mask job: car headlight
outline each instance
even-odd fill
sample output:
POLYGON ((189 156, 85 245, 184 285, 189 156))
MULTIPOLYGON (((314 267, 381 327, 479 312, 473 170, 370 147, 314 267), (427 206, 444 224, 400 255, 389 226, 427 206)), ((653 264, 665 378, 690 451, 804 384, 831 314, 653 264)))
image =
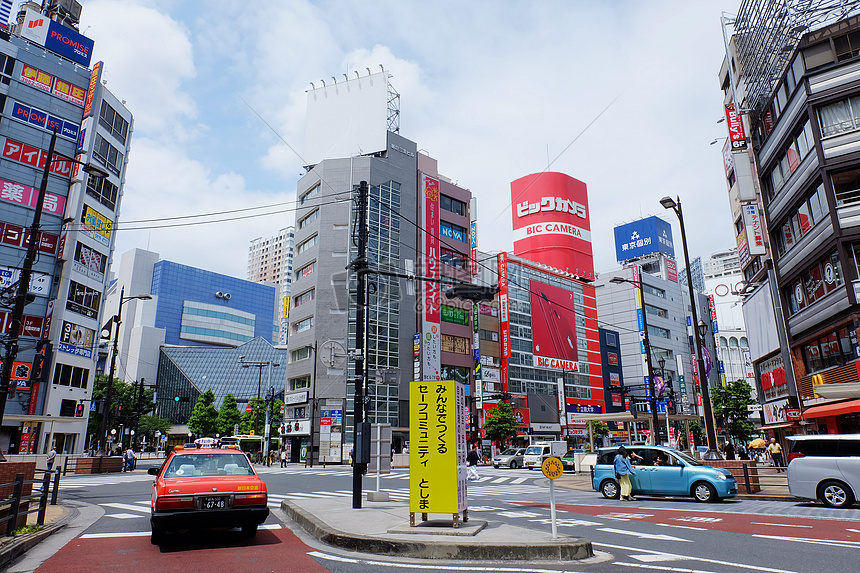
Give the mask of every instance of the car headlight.
POLYGON ((729 479, 727 478, 729 477, 722 473, 718 473, 717 475, 716 473, 716 478, 719 479, 724 480, 729 479))

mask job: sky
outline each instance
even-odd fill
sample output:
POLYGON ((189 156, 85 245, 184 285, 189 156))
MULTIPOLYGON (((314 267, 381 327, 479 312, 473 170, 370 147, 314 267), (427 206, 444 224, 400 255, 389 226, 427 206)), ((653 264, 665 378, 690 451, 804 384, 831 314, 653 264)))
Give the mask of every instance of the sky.
POLYGON ((718 74, 724 51, 720 14, 736 12, 741 0, 651 1, 413 1, 237 2, 233 0, 84 0, 79 30, 95 41, 92 61, 104 60, 106 85, 135 115, 113 263, 133 247, 156 251, 163 259, 246 278, 249 242, 294 224, 293 202, 301 172, 307 93, 312 82, 383 65, 401 98, 400 133, 438 161, 439 171, 478 198, 478 241, 481 251, 512 250, 510 181, 544 170, 562 172, 587 184, 596 272, 616 269, 613 227, 652 214, 671 221, 681 259, 678 219, 658 203, 666 195, 681 197, 691 256, 706 256, 735 246, 721 151, 726 132, 718 74), (192 216, 238 210, 249 211, 205 217, 192 216))

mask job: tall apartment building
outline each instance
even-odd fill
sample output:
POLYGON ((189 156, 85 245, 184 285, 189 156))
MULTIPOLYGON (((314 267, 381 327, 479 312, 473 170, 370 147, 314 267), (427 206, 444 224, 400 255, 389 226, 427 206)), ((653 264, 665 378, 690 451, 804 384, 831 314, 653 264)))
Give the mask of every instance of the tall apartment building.
MULTIPOLYGON (((288 323, 289 299, 292 281, 295 227, 291 226, 279 231, 277 235, 267 238, 259 238, 252 240, 249 248, 248 267, 248 280, 255 282, 266 282, 275 284, 279 286, 279 296, 276 302, 280 325, 279 344, 286 344, 288 333, 288 323)), ((309 224, 310 220, 303 223, 309 224)))
POLYGON ((704 280, 735 275, 741 271, 740 267, 739 256, 736 247, 731 249, 714 253, 707 259, 702 262, 702 271, 704 280))
POLYGON ((726 102, 732 152, 726 154, 726 173, 735 217, 741 263, 746 281, 743 306, 747 324, 770 324, 769 328, 749 332, 752 359, 765 412, 765 427, 779 437, 788 434, 857 432, 860 428, 860 402, 844 400, 860 397, 856 358, 860 357, 857 333, 860 322, 857 251, 860 246, 860 147, 860 114, 853 112, 860 89, 854 79, 860 67, 860 9, 840 2, 818 2, 813 9, 801 2, 791 2, 790 18, 775 18, 776 7, 762 1, 742 1, 737 17, 723 19, 729 49, 719 75, 726 102), (764 22, 778 22, 772 36, 761 36, 764 22))
MULTIPOLYGON (((32 224, 52 133, 56 130, 56 143, 49 171, 38 248, 30 291, 36 298, 26 306, 14 371, 17 393, 7 403, 0 436, 0 448, 7 453, 43 453, 55 444, 61 453, 83 452, 97 356, 95 351, 104 315, 112 315, 115 307, 104 312, 103 296, 108 280, 114 237, 112 230, 120 205, 133 123, 131 114, 119 99, 108 91, 101 81, 104 62, 89 66, 93 42, 77 32, 80 3, 65 2, 49 16, 40 13, 41 4, 29 1, 21 6, 16 25, 8 32, 0 30, 0 138, 4 147, 0 173, 2 216, 0 220, 0 272, 4 302, 13 296, 28 242, 27 228, 32 224), (39 340, 51 344, 42 379, 29 380, 25 373, 33 359, 34 348, 39 340), (82 163, 96 165, 108 177, 97 178, 80 168, 82 163), (73 157, 78 163, 62 160, 73 157)), ((10 312, 0 313, 4 333, 10 326, 10 312)))

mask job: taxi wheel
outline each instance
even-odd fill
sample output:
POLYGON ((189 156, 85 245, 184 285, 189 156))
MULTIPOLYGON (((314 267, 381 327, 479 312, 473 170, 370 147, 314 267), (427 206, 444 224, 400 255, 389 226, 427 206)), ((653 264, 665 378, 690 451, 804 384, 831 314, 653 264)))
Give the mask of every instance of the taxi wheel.
POLYGON ((513 469, 517 469, 518 465, 517 462, 512 460, 510 463, 510 468, 513 469))
POLYGON ((713 486, 705 482, 697 482, 693 487, 692 493, 696 500, 700 502, 712 502, 717 500, 717 493, 713 486))
POLYGON ((242 526, 241 531, 243 537, 249 538, 253 538, 257 535, 258 525, 253 523, 252 525, 246 525, 242 526))

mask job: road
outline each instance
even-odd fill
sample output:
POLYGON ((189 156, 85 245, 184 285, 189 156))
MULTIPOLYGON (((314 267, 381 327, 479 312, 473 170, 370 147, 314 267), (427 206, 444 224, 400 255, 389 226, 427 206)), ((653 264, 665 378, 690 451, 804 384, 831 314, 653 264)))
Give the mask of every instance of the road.
MULTIPOLYGON (((419 569, 499 572, 558 571, 597 572, 645 570, 649 571, 734 573, 756 571, 771 573, 796 572, 856 573, 860 552, 860 509, 834 510, 810 503, 745 500, 706 505, 683 499, 640 498, 636 503, 605 499, 595 492, 557 488, 558 534, 590 538, 597 556, 584 562, 490 563, 427 562, 344 552, 324 545, 294 529, 280 509, 281 500, 351 495, 351 471, 349 467, 305 468, 257 468, 269 486, 271 515, 254 540, 241 540, 234 530, 178 535, 159 548, 150 544, 148 518, 151 477, 145 473, 145 461, 135 473, 94 476, 69 476, 61 481, 61 500, 77 508, 81 513, 67 533, 55 534, 10 568, 9 572, 70 573, 98 571, 167 571, 200 572, 314 571, 357 572, 419 569)), ((470 514, 473 518, 505 522, 551 532, 547 482, 539 473, 520 470, 481 468, 481 480, 469 484, 470 514)), ((393 500, 408 500, 408 470, 397 470, 381 479, 381 488, 389 492, 393 500)), ((375 489, 375 479, 366 477, 363 484, 366 490, 375 489)))

